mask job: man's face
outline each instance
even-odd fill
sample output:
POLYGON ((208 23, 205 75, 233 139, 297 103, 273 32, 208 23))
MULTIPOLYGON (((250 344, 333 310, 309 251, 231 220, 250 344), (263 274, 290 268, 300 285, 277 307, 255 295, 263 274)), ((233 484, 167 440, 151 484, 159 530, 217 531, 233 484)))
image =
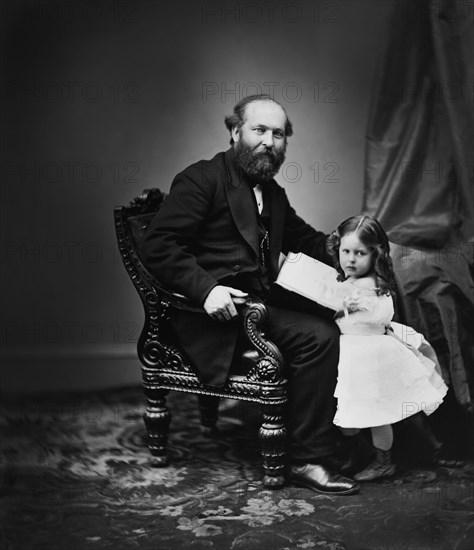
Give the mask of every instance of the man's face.
POLYGON ((264 100, 250 103, 246 107, 244 124, 239 129, 235 128, 231 131, 234 142, 234 147, 236 154, 236 162, 249 178, 263 182, 271 180, 277 173, 285 158, 286 146, 285 126, 286 122, 286 115, 282 108, 272 101, 264 100))

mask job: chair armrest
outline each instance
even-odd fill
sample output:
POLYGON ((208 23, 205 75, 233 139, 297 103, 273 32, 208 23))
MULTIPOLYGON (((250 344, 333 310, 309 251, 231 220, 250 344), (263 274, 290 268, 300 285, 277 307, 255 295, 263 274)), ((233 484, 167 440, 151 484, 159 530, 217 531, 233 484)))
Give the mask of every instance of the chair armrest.
POLYGON ((284 362, 282 354, 276 345, 271 341, 266 339, 263 329, 268 318, 268 311, 264 303, 258 297, 250 296, 242 307, 241 314, 243 318, 244 332, 253 349, 257 351, 258 357, 255 368, 251 370, 247 377, 262 382, 279 382, 282 377, 282 371, 284 362))
MULTIPOLYGON (((283 366, 283 358, 281 353, 277 346, 272 342, 266 339, 263 329, 268 318, 268 311, 265 305, 261 299, 253 295, 249 295, 244 304, 236 306, 239 314, 243 322, 243 331, 250 345, 253 352, 253 362, 256 366, 249 375, 252 378, 261 381, 276 381, 280 379, 283 366)), ((205 310, 201 307, 193 306, 191 302, 183 295, 176 293, 168 293, 173 299, 172 306, 186 311, 199 312, 205 314, 205 310)))

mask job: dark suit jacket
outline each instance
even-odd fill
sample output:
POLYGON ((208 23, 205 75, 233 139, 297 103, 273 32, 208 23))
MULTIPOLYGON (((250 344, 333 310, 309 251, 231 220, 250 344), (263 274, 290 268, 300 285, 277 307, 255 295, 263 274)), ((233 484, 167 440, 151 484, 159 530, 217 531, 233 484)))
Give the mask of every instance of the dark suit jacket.
MULTIPOLYGON (((234 163, 234 151, 230 149, 210 160, 197 162, 178 174, 173 181, 169 195, 147 230, 142 248, 144 262, 157 279, 167 287, 186 296, 196 304, 202 305, 211 289, 221 283, 240 288, 241 276, 259 274, 259 252, 257 210, 253 191, 234 163)), ((182 345, 206 384, 220 386, 225 382, 231 363, 239 329, 238 320, 223 323, 212 320, 209 316, 174 310, 172 314, 172 321, 182 345)), ((304 222, 290 205, 284 190, 273 180, 266 185, 265 200, 270 202, 270 259, 267 272, 271 283, 277 277, 280 252, 302 252, 331 264, 326 251, 326 236, 304 222)))

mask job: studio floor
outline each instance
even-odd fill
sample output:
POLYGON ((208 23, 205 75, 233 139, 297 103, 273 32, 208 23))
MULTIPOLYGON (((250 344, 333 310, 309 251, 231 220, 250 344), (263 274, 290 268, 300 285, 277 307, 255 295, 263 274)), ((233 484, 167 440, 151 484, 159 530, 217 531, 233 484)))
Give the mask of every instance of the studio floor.
POLYGON ((363 484, 360 494, 343 497, 331 497, 293 486, 271 491, 263 488, 257 436, 258 414, 250 405, 233 402, 223 403, 218 437, 207 437, 201 433, 195 395, 171 394, 168 401, 172 414, 170 442, 171 465, 166 468, 156 468, 147 448, 142 416, 146 403, 139 387, 92 394, 48 395, 21 401, 4 397, 0 419, 1 454, 0 548, 7 550, 119 550, 230 549, 431 550, 472 550, 474 546, 474 464, 468 460, 459 468, 436 467, 421 463, 406 449, 393 479, 363 484))

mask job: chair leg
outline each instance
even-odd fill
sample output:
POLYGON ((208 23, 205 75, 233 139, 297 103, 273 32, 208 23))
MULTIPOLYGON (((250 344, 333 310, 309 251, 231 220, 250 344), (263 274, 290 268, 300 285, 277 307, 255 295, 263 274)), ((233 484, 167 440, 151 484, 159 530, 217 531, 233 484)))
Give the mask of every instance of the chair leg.
POLYGON ((263 484, 267 487, 277 487, 282 486, 285 482, 284 472, 286 459, 286 429, 283 422, 282 409, 282 404, 278 403, 267 403, 262 406, 263 420, 259 433, 264 473, 263 484))
POLYGON ((207 435, 211 435, 217 433, 216 422, 217 424, 218 413, 219 397, 212 396, 206 395, 198 395, 198 399, 201 418, 201 424, 203 433, 207 435))
POLYGON ((148 394, 145 390, 148 400, 148 405, 144 414, 144 421, 147 429, 148 437, 148 446, 152 455, 156 457, 154 464, 157 466, 166 466, 168 463, 167 442, 171 417, 170 413, 166 405, 166 396, 169 390, 154 390, 148 394))

